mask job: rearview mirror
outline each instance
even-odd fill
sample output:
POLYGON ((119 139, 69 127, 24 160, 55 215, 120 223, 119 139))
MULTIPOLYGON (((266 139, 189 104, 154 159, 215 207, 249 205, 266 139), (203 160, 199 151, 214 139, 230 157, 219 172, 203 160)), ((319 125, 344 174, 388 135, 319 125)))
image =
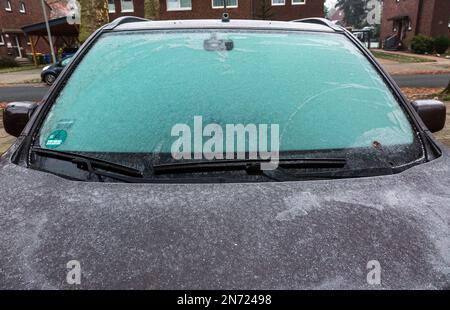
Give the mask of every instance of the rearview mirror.
POLYGON ((413 107, 421 118, 423 122, 431 132, 436 132, 441 130, 444 128, 446 119, 446 107, 444 103, 440 101, 436 100, 416 100, 411 103, 413 107))
POLYGON ((3 112, 3 123, 5 131, 9 134, 13 136, 18 137, 21 133, 25 127, 31 117, 37 106, 37 104, 33 102, 13 102, 8 104, 3 112))

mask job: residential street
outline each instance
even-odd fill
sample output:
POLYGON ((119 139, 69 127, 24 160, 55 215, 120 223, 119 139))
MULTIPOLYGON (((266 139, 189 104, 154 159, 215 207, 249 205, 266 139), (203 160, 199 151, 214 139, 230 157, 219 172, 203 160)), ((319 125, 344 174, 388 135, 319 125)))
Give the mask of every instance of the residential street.
MULTIPOLYGON (((0 86, 0 102, 27 101, 37 101, 41 100, 49 88, 42 83, 37 84, 32 84, 10 85, 3 87, 0 86)), ((394 75, 394 79, 400 87, 423 87, 436 88, 445 87, 450 79, 450 74, 422 75, 394 75)))
POLYGON ((445 87, 448 83, 450 79, 450 74, 420 74, 416 75, 392 75, 397 84, 401 87, 417 87, 438 88, 445 87))
MULTIPOLYGON (((445 87, 450 79, 450 59, 428 55, 418 55, 402 52, 394 52, 384 51, 373 49, 374 54, 381 53, 398 57, 398 61, 384 58, 378 58, 378 61, 382 64, 386 71, 392 75, 397 83, 400 87, 415 87, 438 88, 445 87), (402 57, 419 58, 420 62, 401 62, 402 57)), ((42 69, 39 68, 30 70, 0 74, 0 102, 25 101, 38 101, 42 99, 49 87, 44 84, 35 82, 40 81, 40 73, 42 69)))
POLYGON ((0 102, 26 101, 40 101, 48 90, 50 88, 41 84, 22 84, 24 85, 12 86, 0 87, 0 102))

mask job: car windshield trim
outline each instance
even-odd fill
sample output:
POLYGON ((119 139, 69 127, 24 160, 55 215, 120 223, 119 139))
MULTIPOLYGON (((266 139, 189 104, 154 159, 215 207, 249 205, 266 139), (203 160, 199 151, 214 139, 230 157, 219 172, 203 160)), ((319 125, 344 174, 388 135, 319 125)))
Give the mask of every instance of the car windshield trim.
MULTIPOLYGON (((207 171, 228 170, 241 170, 256 171, 263 170, 261 164, 270 162, 270 160, 256 159, 233 159, 231 160, 222 160, 204 161, 206 160, 158 164, 152 165, 153 172, 157 175, 175 173, 187 173, 207 171)), ((308 158, 277 158, 278 166, 286 169, 293 168, 341 168, 345 166, 347 161, 345 158, 308 158)))

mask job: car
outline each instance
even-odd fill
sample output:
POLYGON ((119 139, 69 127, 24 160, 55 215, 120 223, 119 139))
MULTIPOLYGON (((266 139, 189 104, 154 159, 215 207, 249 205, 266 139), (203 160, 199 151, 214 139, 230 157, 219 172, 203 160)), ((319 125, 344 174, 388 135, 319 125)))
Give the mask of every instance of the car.
POLYGON ((119 289, 449 289, 450 254, 450 150, 431 135, 445 126, 445 104, 435 100, 409 102, 369 51, 347 30, 319 17, 288 22, 260 20, 207 20, 151 21, 126 16, 100 28, 85 42, 40 103, 10 103, 4 111, 4 129, 18 139, 0 159, 0 201, 1 289, 119 289))
POLYGON ((66 65, 70 62, 73 56, 74 55, 70 55, 63 58, 59 61, 56 63, 52 65, 48 65, 43 68, 41 74, 41 80, 50 86, 54 83, 57 78, 66 65))

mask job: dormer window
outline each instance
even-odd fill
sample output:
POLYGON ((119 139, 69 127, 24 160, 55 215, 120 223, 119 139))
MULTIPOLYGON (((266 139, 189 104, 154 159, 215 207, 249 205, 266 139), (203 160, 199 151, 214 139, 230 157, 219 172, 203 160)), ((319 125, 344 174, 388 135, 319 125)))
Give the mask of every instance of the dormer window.
POLYGON ((115 4, 114 0, 108 0, 108 9, 109 13, 115 13, 116 11, 115 4))
MULTIPOLYGON (((224 0, 212 0, 212 8, 216 9, 223 8, 224 8, 224 0)), ((227 8, 237 8, 238 6, 238 0, 228 0, 227 3, 227 8)))
POLYGON ((12 10, 12 8, 10 0, 4 0, 5 10, 11 12, 12 10))
POLYGON ((272 6, 284 6, 285 4, 285 0, 272 0, 271 2, 272 6))
POLYGON ((22 13, 26 13, 26 9, 25 4, 26 3, 22 2, 21 1, 20 6, 19 12, 22 13))
POLYGON ((134 12, 134 7, 133 0, 122 0, 121 3, 122 8, 122 12, 134 12))

